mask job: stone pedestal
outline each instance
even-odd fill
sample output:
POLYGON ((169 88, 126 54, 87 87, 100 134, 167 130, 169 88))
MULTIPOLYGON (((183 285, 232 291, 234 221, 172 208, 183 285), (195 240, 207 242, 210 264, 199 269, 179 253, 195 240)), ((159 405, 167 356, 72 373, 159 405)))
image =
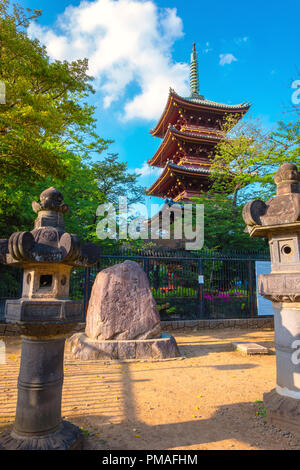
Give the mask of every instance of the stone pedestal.
POLYGON ((287 430, 300 436, 300 303, 277 303, 273 302, 274 315, 276 358, 276 368, 277 372, 276 385, 276 389, 264 394, 264 401, 267 414, 267 421, 281 429, 287 430))
POLYGON ((258 200, 247 203, 242 211, 249 235, 268 238, 271 258, 271 273, 258 276, 258 289, 261 295, 273 302, 274 316, 277 380, 276 378, 276 389, 264 394, 264 400, 268 422, 281 429, 290 431, 300 436, 300 184, 300 175, 295 164, 287 163, 281 166, 275 175, 274 179, 277 186, 277 195, 265 203, 258 200))
POLYGON ((282 430, 288 431, 300 437, 300 400, 281 395, 274 389, 270 392, 264 393, 263 397, 265 408, 266 408, 267 422, 282 430))
POLYGON ((276 387, 277 392, 282 396, 286 396, 295 399, 300 399, 300 354, 296 352, 300 350, 300 303, 273 303, 274 315, 275 338, 276 356, 276 368, 277 372, 276 387))
POLYGON ((144 340, 125 340, 99 341, 88 338, 86 334, 82 333, 76 333, 68 341, 68 347, 73 357, 79 360, 98 360, 111 359, 115 360, 138 359, 163 359, 180 357, 180 353, 176 341, 173 336, 166 334, 162 334, 163 337, 144 340))

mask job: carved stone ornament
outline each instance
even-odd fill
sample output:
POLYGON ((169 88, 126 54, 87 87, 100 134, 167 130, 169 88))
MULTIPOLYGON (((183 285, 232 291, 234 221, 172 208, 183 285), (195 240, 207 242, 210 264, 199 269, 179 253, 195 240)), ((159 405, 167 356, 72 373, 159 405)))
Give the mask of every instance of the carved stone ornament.
POLYGON ((299 183, 300 177, 296 165, 291 163, 287 163, 282 165, 274 176, 274 180, 277 186, 277 196, 269 200, 265 203, 260 200, 251 201, 244 206, 243 211, 243 216, 244 220, 247 225, 247 231, 253 236, 265 236, 266 231, 262 227, 295 223, 300 220, 300 194, 299 183))
POLYGON ((13 233, 8 240, 0 240, 0 256, 3 264, 18 264, 23 266, 27 263, 63 263, 73 266, 84 267, 95 263, 100 255, 100 247, 94 244, 89 243, 81 246, 77 236, 76 235, 65 232, 63 216, 68 210, 67 204, 62 204, 63 196, 56 188, 52 187, 40 193, 40 202, 33 202, 33 210, 39 214, 35 222, 35 228, 30 232, 23 232, 13 233))
POLYGON ((34 201, 32 204, 33 210, 37 213, 42 210, 50 210, 59 212, 63 214, 67 213, 69 209, 67 204, 62 204, 63 198, 62 193, 54 187, 50 187, 42 192, 40 196, 40 202, 34 201))

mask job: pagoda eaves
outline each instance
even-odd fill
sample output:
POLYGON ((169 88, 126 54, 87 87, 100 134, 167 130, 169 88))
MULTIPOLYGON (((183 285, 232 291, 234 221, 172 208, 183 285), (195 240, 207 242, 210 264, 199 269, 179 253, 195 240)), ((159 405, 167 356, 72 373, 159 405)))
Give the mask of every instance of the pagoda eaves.
POLYGON ((192 197, 206 193, 211 184, 209 176, 210 171, 208 166, 203 165, 196 168, 192 166, 182 165, 184 164, 178 165, 168 161, 161 174, 152 186, 147 190, 147 194, 150 195, 162 198, 170 198, 174 201, 183 200, 188 200, 192 197))
POLYGON ((167 160, 172 159, 176 163, 183 159, 191 160, 192 162, 197 163, 197 160, 203 161, 209 163, 207 156, 208 154, 212 154, 214 146, 223 138, 224 134, 220 131, 214 131, 199 129, 178 130, 170 125, 160 146, 152 158, 148 162, 149 166, 164 167, 167 160), (198 155, 196 162, 193 154, 196 150, 198 155), (199 138, 203 144, 201 148, 199 145, 199 138))
POLYGON ((184 110, 191 112, 206 113, 220 118, 218 119, 223 119, 226 114, 240 114, 240 118, 250 109, 251 104, 247 102, 244 102, 240 104, 232 105, 212 101, 205 99, 202 95, 187 97, 180 97, 174 90, 170 88, 169 93, 168 100, 164 110, 155 128, 150 130, 152 136, 163 138, 170 124, 174 125, 180 116, 180 113, 184 110))

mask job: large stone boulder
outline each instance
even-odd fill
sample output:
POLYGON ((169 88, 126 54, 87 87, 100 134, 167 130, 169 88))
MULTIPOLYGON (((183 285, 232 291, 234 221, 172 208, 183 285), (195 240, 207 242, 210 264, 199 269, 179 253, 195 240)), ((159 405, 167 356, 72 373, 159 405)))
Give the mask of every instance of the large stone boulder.
POLYGON ((91 339, 100 341, 107 340, 140 340, 161 337, 160 317, 152 294, 147 276, 138 263, 128 260, 121 264, 118 264, 103 270, 96 277, 92 290, 87 313, 85 334, 91 339))
POLYGON ((146 274, 136 262, 130 261, 125 262, 103 270, 97 276, 92 289, 87 314, 85 333, 76 333, 68 340, 67 345, 72 357, 80 360, 117 359, 162 359, 179 357, 180 353, 175 340, 171 335, 161 333, 160 319, 146 274))

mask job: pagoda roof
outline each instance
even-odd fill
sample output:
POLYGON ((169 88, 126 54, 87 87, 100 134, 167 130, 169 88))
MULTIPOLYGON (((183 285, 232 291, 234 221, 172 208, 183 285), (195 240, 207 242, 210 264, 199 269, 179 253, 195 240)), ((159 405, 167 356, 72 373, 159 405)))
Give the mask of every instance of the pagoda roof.
POLYGON ((176 172, 179 173, 188 173, 209 174, 210 172, 209 168, 198 168, 182 165, 178 165, 172 162, 170 162, 169 161, 168 166, 176 172))
POLYGON ((251 105, 250 103, 246 102, 234 105, 221 103, 205 99, 203 95, 193 94, 189 97, 182 97, 176 93, 173 89, 170 88, 167 102, 164 110, 155 128, 150 130, 151 135, 154 136, 163 137, 166 129, 170 123, 174 122, 178 113, 178 107, 182 106, 191 110, 206 110, 215 113, 227 114, 228 112, 233 113, 240 113, 242 117, 249 109, 251 105))
POLYGON ((209 168, 205 168, 201 167, 197 168, 191 166, 179 165, 172 162, 168 162, 165 166, 161 174, 158 178, 146 191, 146 195, 155 195, 159 197, 159 194, 162 194, 163 189, 166 187, 172 178, 170 178, 172 172, 173 176, 178 175, 194 175, 201 176, 205 175, 207 177, 210 172, 209 168))
POLYGON ((213 131, 211 132, 205 129, 189 129, 179 130, 170 124, 161 144, 152 158, 148 160, 148 165, 153 166, 164 167, 165 162, 172 153, 173 153, 175 149, 177 144, 176 140, 182 141, 195 142, 199 143, 202 142, 208 143, 214 145, 222 139, 224 135, 222 132, 213 131))

